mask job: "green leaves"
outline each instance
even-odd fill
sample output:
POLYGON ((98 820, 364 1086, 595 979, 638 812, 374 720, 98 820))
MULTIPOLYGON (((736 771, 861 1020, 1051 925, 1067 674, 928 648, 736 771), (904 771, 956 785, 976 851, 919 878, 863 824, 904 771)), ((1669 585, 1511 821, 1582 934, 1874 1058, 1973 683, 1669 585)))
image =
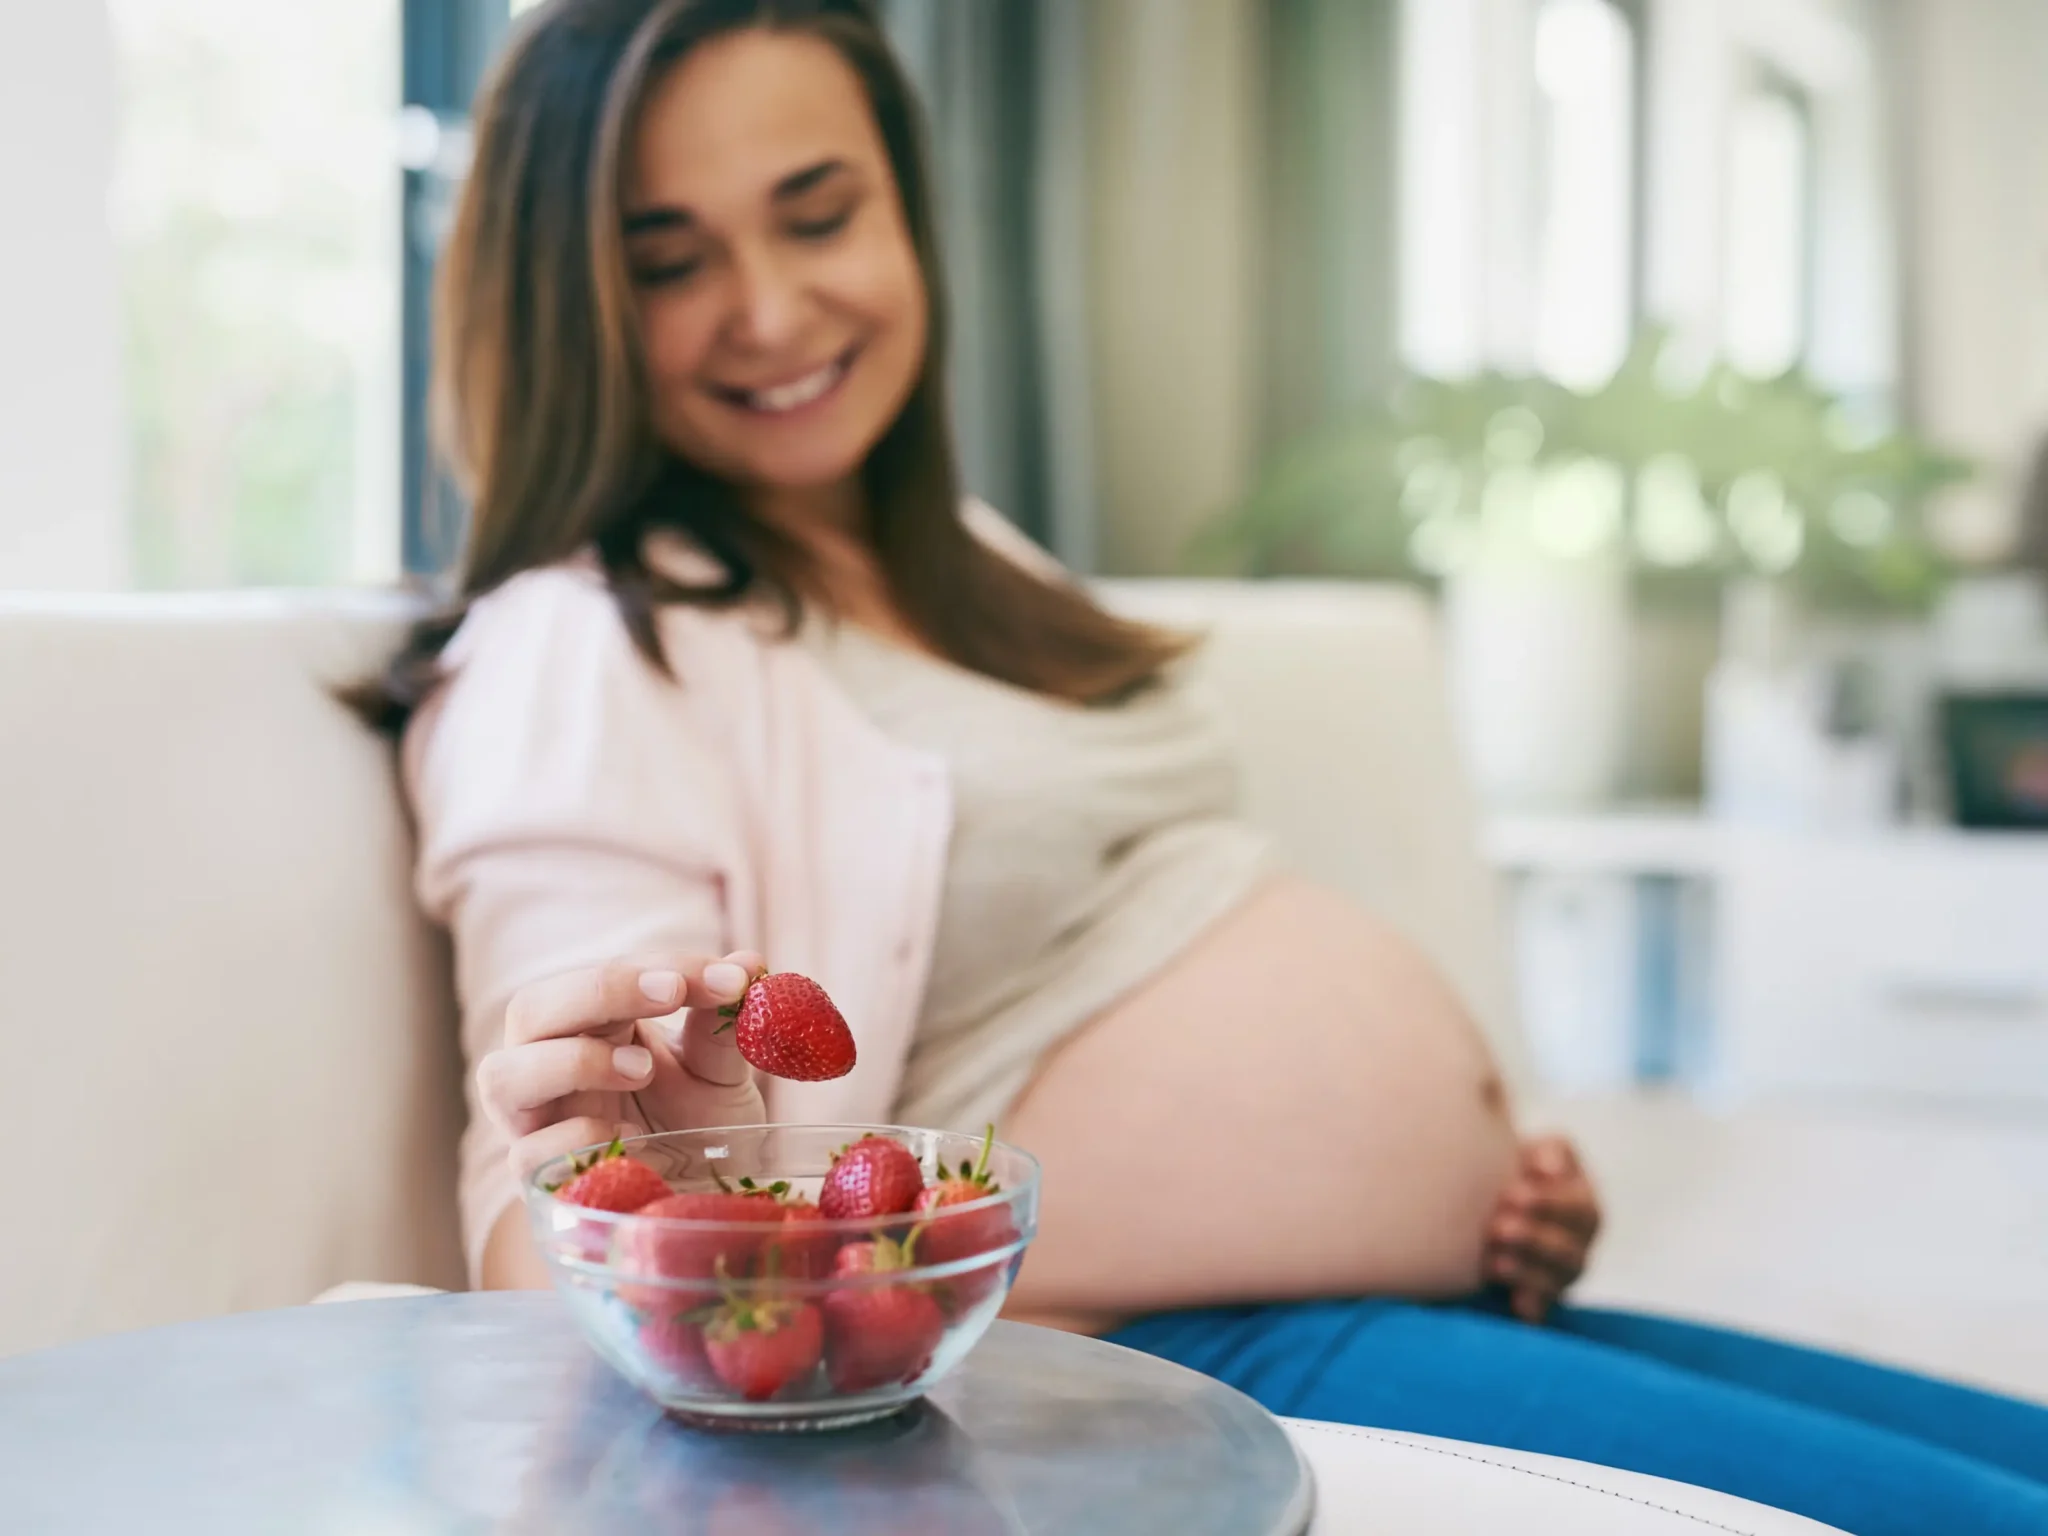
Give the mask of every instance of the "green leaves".
POLYGON ((1667 331, 1648 327, 1606 385, 1583 395, 1546 378, 1489 371, 1461 380, 1410 378, 1375 408, 1295 441, 1275 456, 1251 494, 1204 530, 1189 552, 1197 567, 1256 575, 1303 573, 1435 579, 1484 554, 1567 559, 1617 547, 1648 578, 1713 583, 1733 574, 1756 573, 1794 581, 1822 606, 1916 606, 1932 595, 1945 571, 1924 533, 1920 512, 1928 495, 1973 475, 1970 463, 1880 419, 1869 406, 1831 394, 1802 372, 1755 380, 1720 364, 1682 376, 1667 331))

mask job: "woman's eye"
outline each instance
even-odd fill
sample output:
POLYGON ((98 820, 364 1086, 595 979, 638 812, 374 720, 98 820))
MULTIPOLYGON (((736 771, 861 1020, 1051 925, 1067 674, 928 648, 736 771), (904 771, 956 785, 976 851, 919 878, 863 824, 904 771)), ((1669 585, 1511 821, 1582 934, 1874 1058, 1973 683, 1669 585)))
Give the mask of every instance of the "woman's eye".
POLYGON ((819 241, 828 239, 842 230, 850 220, 853 210, 848 207, 823 218, 792 221, 788 229, 796 238, 808 241, 819 241))
POLYGON ((662 286, 682 282, 695 275, 703 266, 702 258, 692 257, 666 262, 644 262, 634 267, 634 281, 641 286, 662 286))

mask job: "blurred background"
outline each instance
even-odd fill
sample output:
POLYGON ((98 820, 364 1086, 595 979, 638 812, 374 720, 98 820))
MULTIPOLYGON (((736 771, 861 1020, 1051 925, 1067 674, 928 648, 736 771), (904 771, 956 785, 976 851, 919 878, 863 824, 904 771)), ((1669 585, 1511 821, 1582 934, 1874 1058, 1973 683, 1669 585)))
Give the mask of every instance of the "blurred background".
MULTIPOLYGON (((1083 572, 1408 581, 1440 597, 1452 699, 1497 869, 1545 1111, 1586 1138, 1618 1213, 1591 1290, 1813 1336, 2048 1396, 2048 1033, 2048 621, 2048 5, 2038 0, 886 0, 883 9, 932 115, 956 314, 955 404, 971 485, 1083 572)), ((458 548, 461 507, 430 466, 423 425, 428 280, 469 147, 465 107, 519 0, 111 0, 17 6, 0 82, 0 588, 61 590, 429 583, 458 548)))

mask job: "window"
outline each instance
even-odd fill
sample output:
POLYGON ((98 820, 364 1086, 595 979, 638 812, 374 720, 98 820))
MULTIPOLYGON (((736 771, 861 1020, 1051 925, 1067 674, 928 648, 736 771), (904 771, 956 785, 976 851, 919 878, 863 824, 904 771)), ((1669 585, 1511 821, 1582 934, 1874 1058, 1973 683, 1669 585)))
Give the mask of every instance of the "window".
POLYGON ((433 273, 469 163, 471 101, 486 66, 503 39, 512 12, 506 0, 403 0, 403 109, 399 162, 403 167, 404 230, 401 491, 404 514, 401 563, 409 574, 431 576, 444 572, 456 560, 466 511, 455 489, 436 467, 427 432, 433 273))
POLYGON ((1533 355, 1538 369, 1569 385, 1594 388, 1618 366, 1628 346, 1634 313, 1634 235, 1635 35, 1631 21, 1612 0, 1542 0, 1534 16, 1533 45, 1538 121, 1533 355))
POLYGON ((157 587, 318 583, 389 578, 398 567, 399 194, 391 141, 398 103, 399 0, 110 0, 120 122, 109 208, 116 240, 129 442, 128 519, 133 580, 157 587))
POLYGON ((1803 360, 1810 332, 1810 277, 1812 269, 1813 139, 1810 107, 1796 88, 1765 80, 1739 95, 1729 115, 1722 323, 1724 353, 1734 368, 1758 376, 1776 376, 1803 360))

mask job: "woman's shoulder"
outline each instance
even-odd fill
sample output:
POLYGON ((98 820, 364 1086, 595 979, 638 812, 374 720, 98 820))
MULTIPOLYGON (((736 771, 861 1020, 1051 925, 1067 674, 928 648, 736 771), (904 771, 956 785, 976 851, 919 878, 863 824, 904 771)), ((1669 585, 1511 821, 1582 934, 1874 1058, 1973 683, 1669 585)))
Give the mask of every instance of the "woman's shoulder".
POLYGON ((586 634, 594 636, 619 623, 617 610, 602 572, 594 558, 581 556, 571 560, 521 572, 470 601, 462 622, 443 653, 444 668, 453 674, 481 658, 493 657, 509 646, 523 651, 550 650, 567 635, 586 634))
POLYGON ((446 760, 504 753, 532 757, 589 751, 597 740, 675 736, 702 702, 676 686, 680 650, 691 651, 687 638, 662 625, 663 667, 638 648, 601 569, 594 559, 582 558, 522 572, 473 600, 441 658, 441 681, 407 730, 408 757, 418 763, 430 754, 446 760))
MULTIPOLYGON (((618 668, 660 676, 662 670, 636 646, 618 598, 594 554, 584 553, 562 562, 521 572, 471 602, 461 625, 443 653, 444 669, 452 676, 478 664, 535 667, 551 672, 580 668, 618 668)), ((742 610, 663 603, 655 612, 663 652, 673 664, 678 650, 688 652, 709 643, 706 637, 755 638, 759 629, 742 610)))

